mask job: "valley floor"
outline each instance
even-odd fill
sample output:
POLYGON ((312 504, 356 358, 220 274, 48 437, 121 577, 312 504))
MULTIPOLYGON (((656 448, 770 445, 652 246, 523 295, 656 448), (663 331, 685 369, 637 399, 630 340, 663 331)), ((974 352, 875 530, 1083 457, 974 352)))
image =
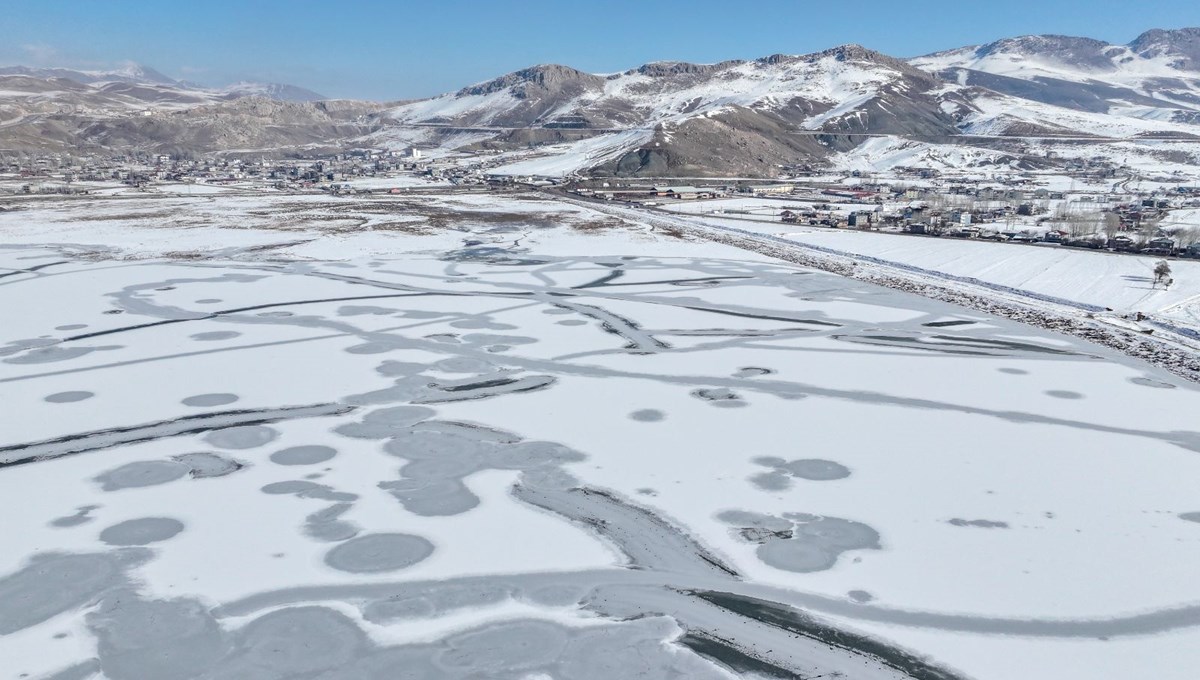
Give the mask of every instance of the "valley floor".
MULTIPOLYGON (((5 529, 0 556, 0 655, 3 677, 70 678, 444 678, 787 677, 1189 680, 1200 663, 1200 506, 1193 481, 1200 473, 1199 388, 1177 374, 1085 340, 679 232, 672 219, 711 233, 720 223, 569 202, 543 194, 478 194, 431 191, 401 197, 185 196, 32 200, 0 215, 0 472, 5 529)), ((1089 303, 1163 314, 1200 284, 1188 268, 1167 301, 1126 291, 1133 270, 1104 270, 1105 290, 1084 287, 1083 260, 1024 261, 1041 250, 979 243, 1001 257, 907 245, 942 241, 795 230, 756 233, 958 275, 998 272, 997 283, 1089 303)))

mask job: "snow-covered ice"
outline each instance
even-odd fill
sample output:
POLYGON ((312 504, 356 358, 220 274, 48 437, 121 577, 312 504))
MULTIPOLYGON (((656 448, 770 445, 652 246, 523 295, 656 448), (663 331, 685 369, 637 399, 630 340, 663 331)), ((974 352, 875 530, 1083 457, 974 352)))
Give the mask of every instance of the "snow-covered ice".
MULTIPOLYGON (((542 197, 431 195, 403 210, 418 229, 320 230, 322 218, 384 220, 381 204, 257 197, 171 205, 198 227, 130 215, 139 202, 72 204, 3 218, 0 254, 0 472, 5 529, 0 564, 0 671, 13 677, 393 678, 398 668, 430 678, 494 677, 550 678, 820 676, 1002 680, 1120 677, 1142 673, 1166 680, 1189 680, 1200 661, 1200 582, 1191 577, 1200 554, 1197 387, 1156 368, 1077 339, 712 243, 671 239, 650 228, 542 197)), ((887 257, 917 259, 883 235, 791 234, 793 238, 875 242, 887 257)), ((965 250, 938 254, 946 268, 974 257, 965 250)))

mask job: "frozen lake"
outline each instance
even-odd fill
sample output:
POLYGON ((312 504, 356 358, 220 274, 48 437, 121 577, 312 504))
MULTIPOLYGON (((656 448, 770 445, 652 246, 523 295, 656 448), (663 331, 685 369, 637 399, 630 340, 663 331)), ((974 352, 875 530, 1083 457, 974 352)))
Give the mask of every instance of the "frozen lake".
POLYGON ((1186 680, 1200 664, 1200 504, 1195 481, 1200 475, 1200 391, 1179 378, 1086 342, 895 291, 748 255, 730 248, 617 233, 593 237, 555 228, 490 225, 437 236, 406 234, 334 261, 306 241, 305 257, 126 258, 31 242, 0 247, 0 473, 5 531, 0 559, 0 655, 4 677, 111 678, 669 678, 788 677, 1050 679, 1148 676, 1186 680))

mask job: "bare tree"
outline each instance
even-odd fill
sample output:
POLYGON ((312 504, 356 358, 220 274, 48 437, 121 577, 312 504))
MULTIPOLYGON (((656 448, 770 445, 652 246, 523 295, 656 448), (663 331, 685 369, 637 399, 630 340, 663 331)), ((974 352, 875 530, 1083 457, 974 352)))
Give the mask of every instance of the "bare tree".
POLYGON ((1103 218, 1104 232, 1107 239, 1110 240, 1114 238, 1120 230, 1121 222, 1120 216, 1114 212, 1103 213, 1103 218))
POLYGON ((1159 283, 1163 283, 1165 288, 1169 287, 1172 280, 1170 276, 1171 272, 1170 264, 1165 260, 1158 261, 1153 270, 1155 275, 1153 283, 1155 286, 1159 283))

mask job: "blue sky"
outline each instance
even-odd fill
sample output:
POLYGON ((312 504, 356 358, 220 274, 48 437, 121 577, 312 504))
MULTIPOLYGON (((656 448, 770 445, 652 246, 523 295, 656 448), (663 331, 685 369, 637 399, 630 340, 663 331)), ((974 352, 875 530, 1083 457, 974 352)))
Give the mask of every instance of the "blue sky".
POLYGON ((802 54, 853 41, 895 56, 910 56, 1017 35, 1040 33, 1081 35, 1123 44, 1145 29, 1200 26, 1200 1, 1166 0, 1115 2, 1071 0, 959 0, 753 1, 679 0, 506 1, 268 0, 144 0, 7 0, 0 14, 0 63, 98 68, 135 60, 174 77, 215 85, 245 79, 293 83, 336 97, 396 99, 430 96, 534 64, 561 63, 592 72, 620 71, 657 59, 708 62, 781 53, 802 54))

